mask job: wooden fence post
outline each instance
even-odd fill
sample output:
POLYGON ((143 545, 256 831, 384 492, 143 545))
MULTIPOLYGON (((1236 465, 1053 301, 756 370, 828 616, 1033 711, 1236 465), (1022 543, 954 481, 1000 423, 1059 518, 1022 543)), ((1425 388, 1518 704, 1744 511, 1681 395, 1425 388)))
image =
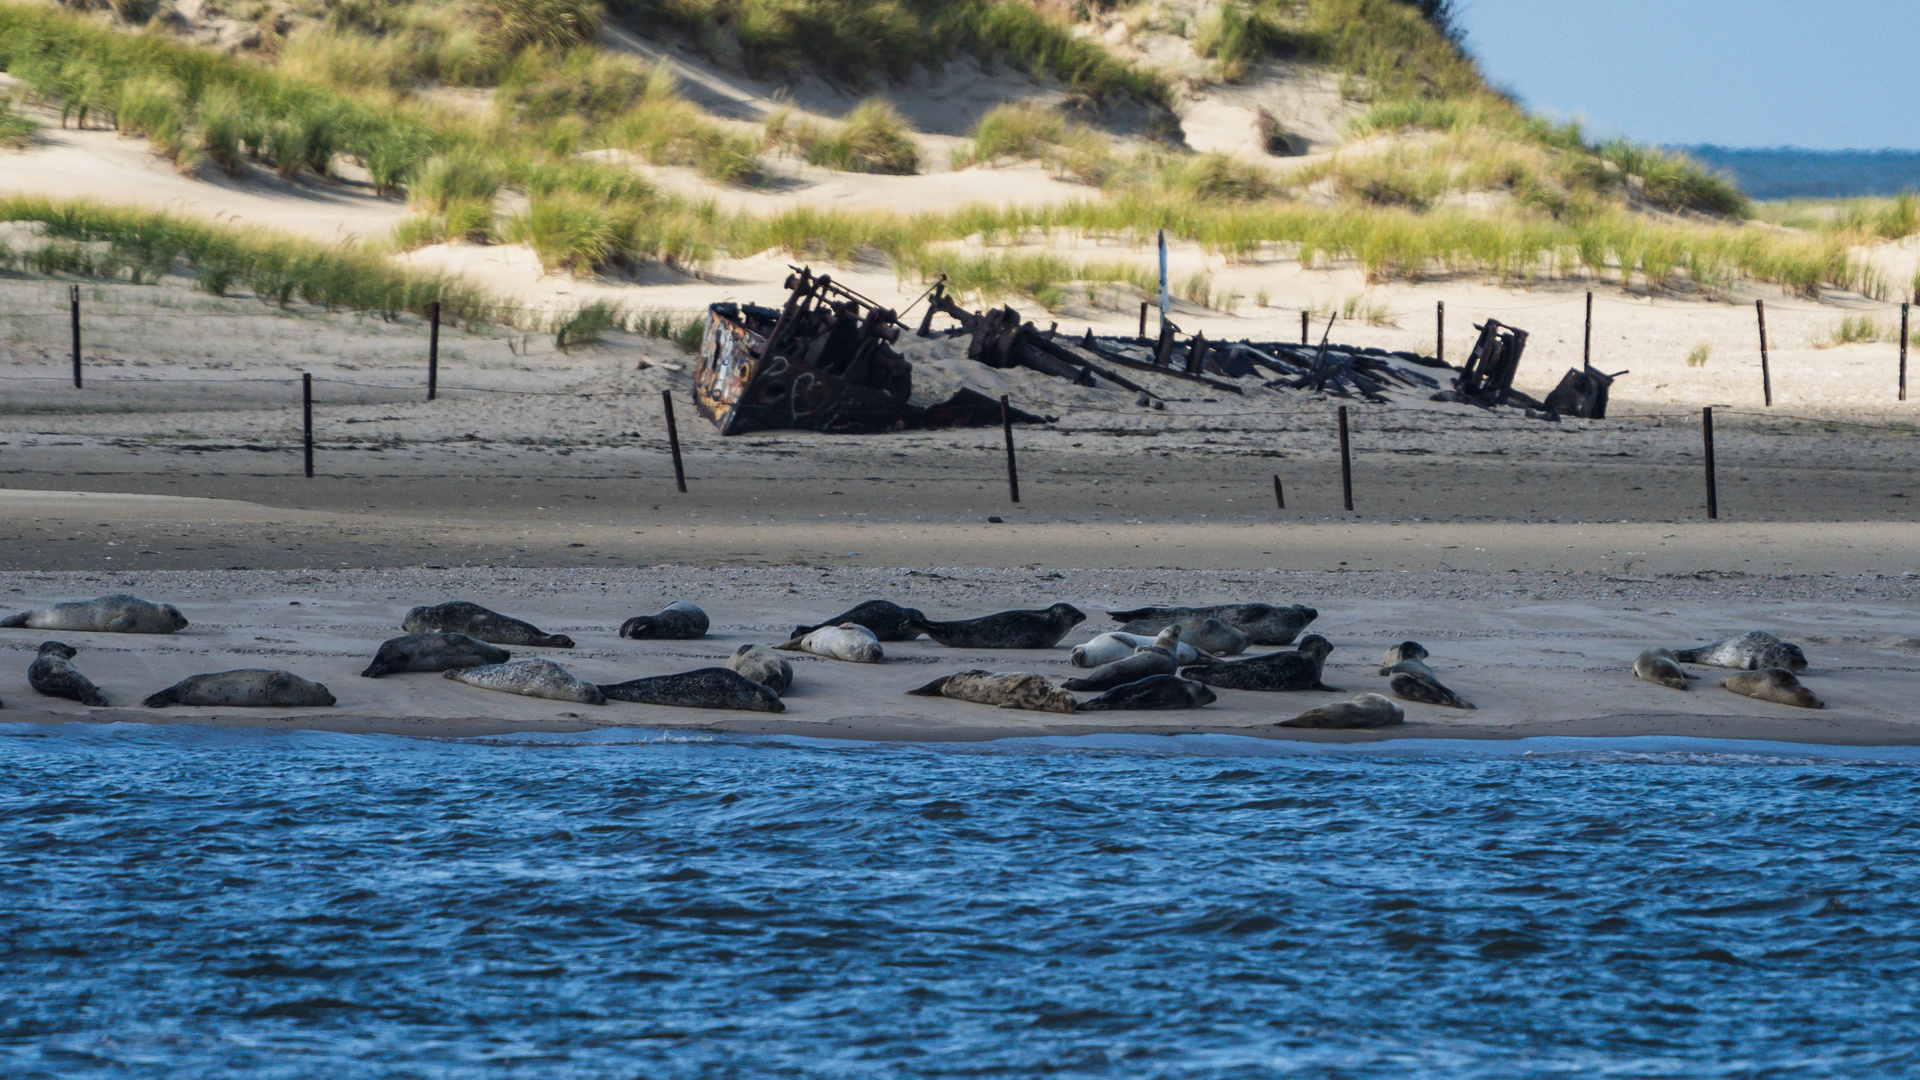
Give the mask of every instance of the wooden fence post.
POLYGON ((1014 444, 1011 426, 1009 398, 1003 394, 1000 400, 1002 416, 1008 478, 1011 501, 1017 505, 1020 500, 1014 444))
POLYGON ((1771 407, 1771 392, 1768 350, 1764 309, 1764 301, 1756 299, 1756 304, 1759 332, 1760 351, 1763 379, 1763 392, 1765 405, 1771 407))
POLYGON ((303 409, 304 474, 308 479, 314 476, 313 420, 312 395, 312 378, 310 373, 302 373, 303 409))
POLYGON ((441 304, 438 299, 429 303, 430 336, 429 341, 428 401, 436 400, 437 392, 438 344, 441 316, 441 304))
POLYGON ((1276 473, 1273 477, 1273 485, 1277 508, 1283 510, 1285 509, 1284 495, 1281 481, 1276 473))
POLYGON ((1593 303, 1593 294, 1590 289, 1586 294, 1585 307, 1585 325, 1583 337, 1583 372, 1591 371, 1591 338, 1593 303))
POLYGON ((80 311, 80 290, 78 285, 71 285, 69 294, 71 318, 72 350, 72 365, 74 388, 82 388, 82 349, 80 311))
POLYGON ((1707 504, 1707 515, 1710 520, 1717 520, 1717 499, 1712 419, 1712 407, 1702 408, 1702 426, 1707 504))
POLYGON ((1436 306, 1436 358, 1444 363, 1444 301, 1437 301, 1436 306))
POLYGON ((1909 341, 1909 319, 1910 303, 1902 303, 1901 308, 1901 321, 1900 325, 1898 399, 1903 402, 1907 399, 1906 386, 1907 360, 1909 341))
POLYGON ((1353 502, 1348 429, 1347 407, 1343 405, 1338 407, 1338 424, 1344 506, 1347 512, 1353 511, 1353 502))
POLYGON ((685 479, 681 451, 670 392, 664 389, 662 393, 664 409, 677 488, 679 492, 686 493, 687 489, 685 479))

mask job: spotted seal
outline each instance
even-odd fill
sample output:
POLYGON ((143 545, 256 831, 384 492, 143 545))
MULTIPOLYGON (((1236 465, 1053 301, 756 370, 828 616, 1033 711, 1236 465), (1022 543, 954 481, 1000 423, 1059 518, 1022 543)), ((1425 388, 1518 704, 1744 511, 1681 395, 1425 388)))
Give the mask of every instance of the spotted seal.
POLYGON ((464 684, 486 689, 560 701, 604 706, 606 698, 598 686, 580 679, 555 662, 544 659, 523 659, 500 664, 446 670, 442 677, 464 684))
POLYGON ((89 706, 105 706, 109 703, 97 687, 70 663, 78 650, 60 641, 47 641, 40 645, 37 654, 28 671, 28 683, 37 692, 47 696, 74 700, 89 706))
POLYGON ((846 623, 839 626, 820 628, 774 648, 782 650, 806 652, 832 659, 862 663, 881 663, 885 659, 883 650, 874 634, 862 625, 846 623))
POLYGON ((921 687, 908 691, 910 695, 937 696, 1012 709, 1055 712, 1073 712, 1077 704, 1072 696, 1052 686, 1042 675, 1024 673, 995 673, 982 670, 970 670, 953 675, 943 676, 921 687))
POLYGON ((1461 709, 1476 709, 1474 705, 1440 682, 1432 669, 1419 659, 1405 659, 1388 670, 1389 687, 1395 695, 1406 700, 1461 709))
POLYGON ((1290 645, 1318 615, 1317 609, 1300 605, 1279 606, 1262 603, 1245 603, 1189 607, 1148 607, 1108 612, 1110 617, 1131 627, 1146 624, 1166 624, 1175 620, 1215 618, 1247 635, 1249 643, 1260 645, 1290 645))
POLYGON ((541 628, 464 600, 455 600, 428 607, 415 607, 398 626, 410 634, 431 634, 435 632, 462 634, 501 646, 537 646, 546 650, 571 650, 575 642, 565 634, 547 634, 541 628))
POLYGON ((406 672, 432 672, 504 663, 511 659, 511 652, 463 634, 435 632, 409 635, 390 639, 382 644, 368 667, 360 673, 362 677, 378 678, 388 674, 406 672))
POLYGON ((1404 710, 1386 696, 1374 693, 1363 693, 1348 701, 1321 706, 1307 711, 1289 720, 1277 722, 1275 726, 1297 728, 1346 729, 1383 727, 1404 723, 1404 710))
POLYGON ((415 607, 406 614, 401 628, 411 633, 448 632, 465 634, 482 641, 500 645, 530 646, 554 648, 574 648, 574 640, 564 635, 548 635, 531 624, 466 601, 454 601, 434 606, 415 607))
POLYGON ((337 701, 323 684, 310 681, 283 670, 243 669, 217 673, 194 675, 146 698, 144 704, 151 709, 174 705, 209 707, 213 706, 278 707, 333 706, 337 701))
POLYGON ((1797 672, 1807 668, 1807 661, 1801 649, 1764 631, 1753 631, 1739 636, 1693 648, 1670 650, 1678 662, 1744 670, 1779 668, 1797 672))
POLYGON ((1333 647, 1323 636, 1309 633, 1301 640, 1297 649, 1268 653, 1213 665, 1184 668, 1180 673, 1182 677, 1196 680, 1215 687, 1259 691, 1328 690, 1322 679, 1325 662, 1333 647))
POLYGON ((748 644, 739 647, 726 663, 726 667, 773 690, 776 694, 783 694, 791 687, 793 680, 792 667, 786 659, 764 645, 748 644))
POLYGON ((921 632, 910 627, 909 623, 924 620, 924 614, 917 609, 903 607, 887 600, 869 600, 837 616, 809 625, 797 626, 791 636, 796 639, 820 629, 839 626, 849 622, 866 627, 882 642, 910 641, 918 638, 921 632))
POLYGON ((1680 667, 1673 653, 1665 648, 1651 648, 1641 652, 1635 659, 1632 669, 1636 677, 1675 689, 1684 691, 1688 689, 1687 682, 1692 677, 1680 667))
POLYGON ((1154 675, 1174 675, 1178 665, 1172 652, 1178 644, 1179 627, 1167 626, 1152 644, 1138 648, 1130 656, 1093 668, 1087 675, 1062 682, 1062 688, 1066 690, 1098 692, 1154 675))
POLYGON ((606 699, 646 704, 777 713, 784 711, 785 706, 774 690, 727 667, 707 667, 681 673, 633 679, 621 683, 600 685, 599 689, 606 699))
POLYGON ((128 594, 110 594, 90 600, 65 602, 45 608, 19 613, 0 620, 0 628, 24 628, 52 630, 156 634, 172 633, 187 626, 189 622, 174 605, 153 603, 128 594))
POLYGON ((1079 704, 1075 711, 1165 710, 1201 707, 1218 700, 1212 689, 1204 684, 1169 674, 1151 676, 1114 687, 1097 697, 1079 704))
POLYGON ((907 628, 923 633, 939 644, 951 647, 996 649, 1051 649, 1075 626, 1086 619, 1086 615, 1071 604, 1057 603, 1044 610, 1011 610, 967 620, 939 621, 917 618, 907 623, 907 628))
POLYGON ((1121 633, 1156 634, 1170 624, 1181 629, 1181 639, 1202 651, 1217 656, 1232 656, 1244 652, 1250 642, 1247 634, 1212 616, 1189 615, 1168 619, 1156 620, 1148 619, 1129 622, 1120 628, 1121 633))
POLYGON ((1771 667, 1753 671, 1740 672, 1725 679, 1719 684, 1732 692, 1760 700, 1804 708, 1817 709, 1824 708, 1824 702, 1799 681, 1793 673, 1783 668, 1771 667))
POLYGON ((618 637, 632 639, 689 640, 704 637, 710 626, 709 618, 704 611, 692 603, 682 601, 671 604, 652 616, 638 616, 627 619, 620 627, 618 637))
MULTIPOLYGON (((1130 656, 1139 648, 1153 646, 1158 635, 1143 635, 1115 632, 1106 632, 1071 648, 1070 659, 1073 666, 1085 668, 1098 667, 1130 656)), ((1176 663, 1183 666, 1201 663, 1215 663, 1215 658, 1182 641, 1172 649, 1176 663)))

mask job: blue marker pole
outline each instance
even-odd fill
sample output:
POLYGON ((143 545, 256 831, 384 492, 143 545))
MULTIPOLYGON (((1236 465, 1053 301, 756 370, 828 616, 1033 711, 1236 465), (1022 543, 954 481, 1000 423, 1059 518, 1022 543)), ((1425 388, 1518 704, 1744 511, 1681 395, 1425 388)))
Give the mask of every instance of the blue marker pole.
POLYGON ((1160 230, 1158 235, 1160 328, 1161 336, 1164 337, 1167 319, 1170 312, 1170 297, 1168 285, 1168 273, 1167 250, 1164 230, 1160 230))

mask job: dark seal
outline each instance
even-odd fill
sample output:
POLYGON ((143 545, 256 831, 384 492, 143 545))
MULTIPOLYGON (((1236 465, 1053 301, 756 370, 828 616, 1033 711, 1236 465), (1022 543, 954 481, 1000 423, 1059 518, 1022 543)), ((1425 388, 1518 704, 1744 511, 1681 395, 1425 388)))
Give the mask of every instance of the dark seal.
POLYGON ((512 658, 509 651, 464 634, 435 632, 410 635, 391 639, 382 644, 370 665, 360 674, 364 677, 377 678, 388 674, 406 672, 434 672, 504 663, 512 658))
POLYGON ((1137 710, 1158 710, 1196 708, 1215 702, 1217 696, 1205 684, 1162 673, 1115 687, 1096 698, 1080 703, 1074 711, 1137 710))
POLYGON ((681 673, 635 679, 615 684, 603 684, 598 688, 607 699, 646 704, 778 713, 784 711, 784 704, 774 690, 726 667, 708 667, 681 673))
POLYGON ((705 636, 710 626, 707 614, 694 604, 682 601, 671 604, 654 615, 629 618, 620 626, 619 637, 633 639, 691 640, 705 636))
POLYGON ((415 607, 407 613, 401 628, 414 634, 436 632, 459 633, 493 644, 558 648, 574 648, 574 640, 564 635, 549 635, 527 622, 504 615, 470 602, 456 601, 433 606, 415 607))
POLYGON ((1244 659, 1181 669, 1181 675, 1216 687, 1260 691, 1329 690, 1322 680, 1324 664, 1332 649, 1331 642, 1317 634, 1308 634, 1296 650, 1274 652, 1244 659))
POLYGON ((28 679, 30 686, 37 692, 47 696, 74 700, 89 706, 106 706, 108 702, 97 686, 75 669, 71 662, 78 650, 62 642, 49 640, 40 646, 36 658, 29 668, 28 679))
POLYGON ((917 609, 906 608, 886 600, 870 600, 834 617, 813 624, 797 626, 791 636, 795 639, 822 628, 839 626, 849 622, 866 627, 882 642, 908 641, 920 636, 921 630, 911 628, 912 623, 924 621, 925 615, 917 609))
POLYGON ((231 671, 191 676, 145 699, 144 704, 151 709, 175 705, 210 707, 215 706, 276 707, 333 706, 336 700, 325 686, 282 670, 243 669, 231 671))
POLYGON ((1146 607, 1108 612, 1110 617, 1124 624, 1150 626, 1191 618, 1198 619, 1212 617, 1246 634, 1250 643, 1261 645, 1290 645, 1318 615, 1317 609, 1300 605, 1279 606, 1262 603, 1245 603, 1190 607, 1146 607))
POLYGON ((938 621, 916 618, 908 623, 908 628, 925 634, 939 644, 951 647, 1003 649, 1051 649, 1075 626, 1086 619, 1086 615, 1070 604, 1057 603, 1044 610, 1012 610, 968 620, 938 621))

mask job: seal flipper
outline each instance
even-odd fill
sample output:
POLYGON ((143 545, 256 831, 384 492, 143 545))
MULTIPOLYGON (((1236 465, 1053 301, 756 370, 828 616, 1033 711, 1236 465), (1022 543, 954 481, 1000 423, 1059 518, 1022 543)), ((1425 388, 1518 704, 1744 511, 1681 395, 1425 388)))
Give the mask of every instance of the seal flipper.
POLYGON ((23 628, 27 626, 27 621, 32 612, 23 612, 0 619, 0 628, 23 628))
POLYGON ((1713 643, 1690 649, 1678 649, 1670 650, 1675 660, 1684 663, 1692 663, 1696 664, 1703 663, 1701 657, 1715 647, 1719 643, 1713 643))
POLYGON ((144 700, 143 705, 149 708, 161 708, 173 704, 177 699, 175 688, 170 687, 149 696, 144 700))
POLYGON ((907 694, 917 696, 942 696, 944 687, 953 676, 949 675, 940 677, 921 687, 907 691, 907 694))
POLYGON ((626 620, 619 629, 618 634, 620 638, 638 639, 649 638, 653 636, 651 632, 656 623, 656 618, 652 616, 636 616, 626 620))

